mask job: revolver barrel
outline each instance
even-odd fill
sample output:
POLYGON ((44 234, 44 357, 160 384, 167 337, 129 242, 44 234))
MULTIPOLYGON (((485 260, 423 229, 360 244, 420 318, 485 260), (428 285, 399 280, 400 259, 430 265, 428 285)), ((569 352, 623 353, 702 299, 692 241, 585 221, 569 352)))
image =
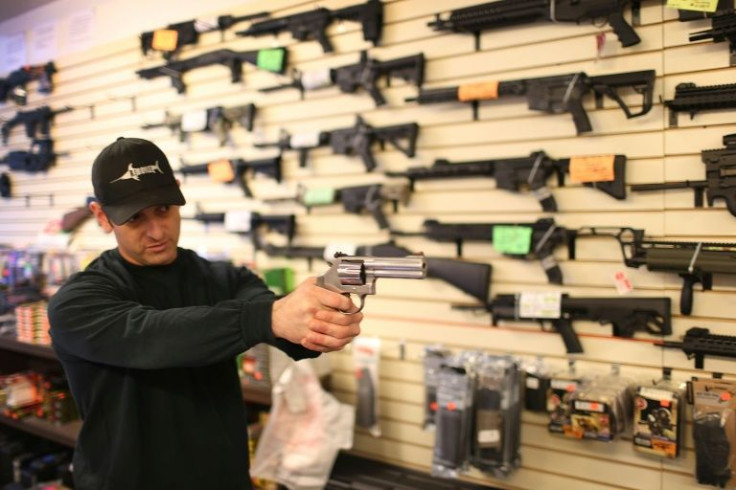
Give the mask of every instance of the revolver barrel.
POLYGON ((330 269, 317 279, 317 285, 326 289, 347 295, 356 294, 360 296, 361 302, 357 310, 343 313, 352 314, 362 310, 366 295, 375 294, 375 282, 379 278, 422 279, 426 277, 427 269, 426 260, 423 255, 412 255, 398 258, 386 257, 355 256, 337 255, 330 269))

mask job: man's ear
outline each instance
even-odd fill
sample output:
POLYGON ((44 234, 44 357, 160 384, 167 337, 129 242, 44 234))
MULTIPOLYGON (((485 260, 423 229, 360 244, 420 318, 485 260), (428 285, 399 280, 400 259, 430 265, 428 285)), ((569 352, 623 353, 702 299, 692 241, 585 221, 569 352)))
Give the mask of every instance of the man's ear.
POLYGON ((89 209, 93 214, 97 222, 100 227, 105 233, 109 233, 113 231, 112 225, 99 203, 94 201, 89 204, 89 209))

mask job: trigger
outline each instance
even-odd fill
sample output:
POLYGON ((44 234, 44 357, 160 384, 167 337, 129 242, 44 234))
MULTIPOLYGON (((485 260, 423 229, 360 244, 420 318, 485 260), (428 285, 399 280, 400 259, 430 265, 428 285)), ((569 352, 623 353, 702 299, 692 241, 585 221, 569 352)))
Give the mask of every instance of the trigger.
MULTIPOLYGON (((348 315, 355 314, 359 312, 364 308, 365 302, 365 296, 367 295, 359 295, 360 299, 360 304, 358 308, 356 310, 352 311, 348 311, 338 310, 342 313, 348 315)), ((344 295, 349 297, 351 295, 348 293, 344 293, 344 295)))

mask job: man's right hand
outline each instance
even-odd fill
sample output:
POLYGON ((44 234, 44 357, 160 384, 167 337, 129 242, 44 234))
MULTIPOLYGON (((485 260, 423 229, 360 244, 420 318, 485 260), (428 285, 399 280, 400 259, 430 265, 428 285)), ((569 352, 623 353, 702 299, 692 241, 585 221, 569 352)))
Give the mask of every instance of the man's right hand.
POLYGON ((272 329, 276 337, 285 339, 309 349, 321 352, 329 352, 341 349, 360 333, 360 323, 363 318, 363 313, 345 314, 340 311, 355 311, 357 307, 349 297, 320 287, 316 285, 316 278, 312 277, 307 279, 288 295, 274 302, 272 313, 272 329))

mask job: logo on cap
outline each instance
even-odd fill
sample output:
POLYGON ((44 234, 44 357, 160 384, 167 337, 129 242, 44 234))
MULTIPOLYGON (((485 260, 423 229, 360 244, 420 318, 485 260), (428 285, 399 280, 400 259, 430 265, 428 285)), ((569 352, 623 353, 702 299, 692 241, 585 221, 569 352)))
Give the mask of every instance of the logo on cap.
POLYGON ((127 180, 132 179, 140 182, 139 176, 147 174, 157 173, 157 172, 162 174, 164 173, 161 169, 157 160, 153 165, 149 165, 137 168, 133 167, 133 163, 129 163, 128 168, 122 176, 109 182, 109 183, 113 183, 122 180, 127 180))

